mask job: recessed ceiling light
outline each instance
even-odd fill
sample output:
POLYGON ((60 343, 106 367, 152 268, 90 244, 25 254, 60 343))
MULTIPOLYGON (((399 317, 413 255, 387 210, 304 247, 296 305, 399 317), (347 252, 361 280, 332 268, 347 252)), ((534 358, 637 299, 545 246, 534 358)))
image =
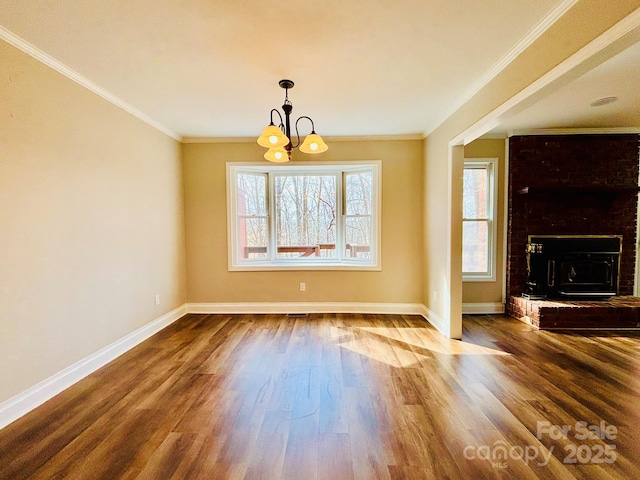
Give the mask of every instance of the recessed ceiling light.
POLYGON ((618 97, 614 96, 609 96, 611 97, 604 97, 591 102, 590 106, 595 107, 602 106, 610 104, 618 100, 618 97))

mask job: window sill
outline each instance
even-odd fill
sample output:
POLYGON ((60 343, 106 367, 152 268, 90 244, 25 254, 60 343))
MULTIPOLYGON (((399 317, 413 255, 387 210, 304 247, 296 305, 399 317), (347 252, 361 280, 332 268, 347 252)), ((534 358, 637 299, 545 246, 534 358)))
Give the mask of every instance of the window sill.
POLYGON ((268 263, 256 264, 247 265, 229 265, 227 270, 231 272, 238 271, 382 271, 381 265, 361 264, 330 263, 314 264, 268 263))
POLYGON ((486 282, 484 283, 492 282, 496 282, 496 277, 494 276, 464 276, 464 274, 462 279, 463 283, 479 283, 486 282))

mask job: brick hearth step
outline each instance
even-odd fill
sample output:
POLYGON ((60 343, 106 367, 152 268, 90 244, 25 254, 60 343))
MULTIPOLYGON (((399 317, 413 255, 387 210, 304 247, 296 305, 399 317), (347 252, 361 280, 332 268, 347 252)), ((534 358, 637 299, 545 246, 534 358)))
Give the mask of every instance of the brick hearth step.
POLYGON ((603 300, 592 301, 588 300, 532 300, 519 296, 512 296, 509 300, 507 311, 510 316, 524 321, 541 329, 590 328, 640 328, 640 297, 628 296, 618 296, 603 300))

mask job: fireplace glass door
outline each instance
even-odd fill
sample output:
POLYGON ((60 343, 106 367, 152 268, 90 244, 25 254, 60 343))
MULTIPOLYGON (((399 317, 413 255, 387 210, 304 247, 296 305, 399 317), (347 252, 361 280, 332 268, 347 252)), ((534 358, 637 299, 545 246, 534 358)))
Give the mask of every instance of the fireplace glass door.
POLYGON ((621 236, 529 236, 529 242, 527 246, 527 288, 524 294, 531 298, 605 298, 617 295, 618 287, 619 261, 621 242, 621 236))

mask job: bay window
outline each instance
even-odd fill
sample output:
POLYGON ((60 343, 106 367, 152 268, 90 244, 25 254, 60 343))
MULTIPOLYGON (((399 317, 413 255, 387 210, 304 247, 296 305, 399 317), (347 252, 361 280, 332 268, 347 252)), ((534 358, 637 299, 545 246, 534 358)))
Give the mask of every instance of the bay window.
POLYGON ((229 254, 229 270, 338 269, 380 269, 379 231, 380 227, 380 162, 350 162, 294 165, 244 164, 228 163, 227 168, 229 254))

